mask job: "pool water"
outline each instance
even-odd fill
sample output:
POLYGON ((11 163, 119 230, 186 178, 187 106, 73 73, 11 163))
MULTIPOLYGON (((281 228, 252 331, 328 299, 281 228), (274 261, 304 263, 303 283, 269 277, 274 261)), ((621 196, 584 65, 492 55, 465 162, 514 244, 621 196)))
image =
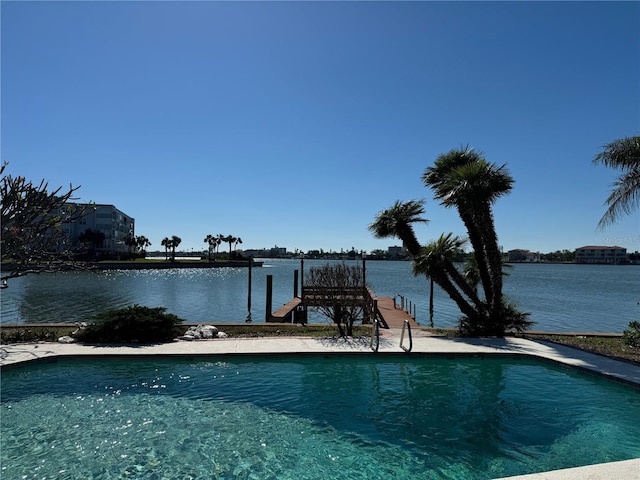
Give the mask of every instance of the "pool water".
POLYGON ((208 359, 134 359, 62 360, 54 363, 26 365, 2 371, 0 451, 0 476, 4 479, 298 479, 486 479, 640 457, 640 392, 636 389, 545 363, 501 358, 428 358, 371 356, 233 358, 220 361, 208 359))

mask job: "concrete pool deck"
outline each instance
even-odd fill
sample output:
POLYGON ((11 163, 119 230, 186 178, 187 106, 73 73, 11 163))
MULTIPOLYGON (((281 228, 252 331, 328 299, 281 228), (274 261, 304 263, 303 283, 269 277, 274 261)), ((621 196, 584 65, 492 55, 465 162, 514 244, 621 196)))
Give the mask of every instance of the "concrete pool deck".
MULTIPOLYGON (((165 344, 134 346, 97 346, 58 343, 14 344, 0 346, 0 367, 6 367, 20 363, 67 357, 102 356, 183 356, 299 354, 364 354, 377 355, 371 350, 369 339, 359 338, 346 340, 333 338, 293 337, 263 337, 259 338, 233 338, 191 341, 177 341, 165 344)), ((419 330, 413 333, 411 354, 440 356, 445 357, 495 355, 503 355, 533 357, 572 367, 640 387, 640 366, 632 363, 619 361, 553 343, 509 337, 501 339, 493 338, 455 338, 432 336, 419 330)), ((511 480, 610 480, 640 480, 640 458, 625 461, 512 477, 511 480)), ((392 354, 407 355, 400 345, 401 330, 381 330, 378 354, 392 354)), ((409 338, 405 335, 404 346, 409 346, 409 338)))

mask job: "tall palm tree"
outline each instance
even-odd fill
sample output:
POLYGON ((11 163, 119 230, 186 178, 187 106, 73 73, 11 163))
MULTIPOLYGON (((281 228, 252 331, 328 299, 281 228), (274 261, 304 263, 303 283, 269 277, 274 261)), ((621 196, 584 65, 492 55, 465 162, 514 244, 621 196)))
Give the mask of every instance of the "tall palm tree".
MULTIPOLYGON (((408 251, 413 259, 421 253, 421 248, 414 231, 413 227, 413 223, 428 223, 427 219, 421 217, 425 213, 424 204, 424 199, 404 202, 397 201, 389 208, 381 211, 377 214, 373 223, 368 226, 369 230, 373 233, 376 238, 396 237, 400 239, 403 243, 404 248, 408 251)), ((433 302, 434 280, 430 277, 429 313, 431 325, 433 325, 433 302)))
POLYGON ((164 246, 165 248, 165 260, 168 260, 168 249, 172 248, 171 247, 171 240, 167 237, 165 237, 161 242, 161 246, 164 246))
POLYGON ((604 146, 602 152, 596 155, 592 162, 614 168, 619 169, 623 172, 612 185, 614 188, 606 200, 608 208, 598 223, 598 228, 603 228, 616 222, 624 214, 629 214, 640 205, 640 135, 616 140, 604 146))
POLYGON ((211 254, 217 243, 217 238, 210 234, 209 234, 205 237, 204 242, 208 244, 208 261, 211 262, 211 254))
POLYGON ((412 257, 419 255, 421 248, 414 231, 413 223, 428 223, 427 219, 421 218, 425 212, 423 199, 420 200, 412 200, 405 202, 397 201, 389 208, 381 211, 377 214, 374 221, 368 228, 376 238, 396 237, 402 241, 405 248, 412 257))
POLYGON ((499 249, 491 205, 500 197, 510 192, 513 184, 513 179, 504 166, 498 166, 488 163, 480 153, 468 147, 464 147, 438 156, 433 166, 426 169, 422 177, 423 182, 434 190, 435 196, 446 207, 455 207, 467 229, 474 252, 485 297, 490 309, 491 322, 500 320, 502 306, 502 255, 499 249))
POLYGON ((234 247, 237 251, 237 246, 238 244, 242 244, 243 243, 241 238, 239 237, 237 237, 234 242, 234 247))
POLYGON ((231 258, 232 249, 233 243, 238 239, 232 235, 229 235, 225 237, 224 236, 223 241, 229 243, 229 258, 231 258))
POLYGON ((172 262, 175 261, 175 250, 179 245, 181 242, 181 238, 177 236, 173 235, 171 239, 172 257, 172 262))

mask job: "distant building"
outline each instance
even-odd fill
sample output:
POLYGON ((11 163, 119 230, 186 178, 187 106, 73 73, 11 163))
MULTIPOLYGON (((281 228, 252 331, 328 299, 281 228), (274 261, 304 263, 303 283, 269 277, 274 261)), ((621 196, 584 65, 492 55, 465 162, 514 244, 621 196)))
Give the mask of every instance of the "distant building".
POLYGON ((391 257, 395 257, 404 255, 405 252, 404 247, 398 246, 389 246, 388 249, 388 253, 391 257))
POLYGON ((575 254, 576 263, 605 264, 623 264, 628 263, 628 260, 626 248, 615 246, 586 246, 576 249, 575 254))
POLYGON ((86 207, 87 214, 74 222, 62 224, 61 228, 65 233, 70 242, 76 242, 78 237, 89 229, 94 232, 99 232, 104 234, 104 241, 100 244, 95 246, 95 252, 98 257, 116 257, 120 254, 131 252, 131 247, 127 246, 125 242, 128 236, 135 236, 135 220, 112 205, 100 204, 91 205, 85 204, 74 204, 80 207, 86 207))
POLYGON ((514 249, 507 252, 507 256, 508 262, 540 262, 540 257, 539 253, 529 251, 529 250, 518 249, 514 249))

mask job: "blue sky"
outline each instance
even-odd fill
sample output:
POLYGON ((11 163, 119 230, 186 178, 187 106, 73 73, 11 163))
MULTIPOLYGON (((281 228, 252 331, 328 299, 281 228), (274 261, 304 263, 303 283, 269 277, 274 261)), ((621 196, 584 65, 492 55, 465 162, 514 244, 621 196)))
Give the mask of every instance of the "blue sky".
POLYGON ((601 232, 595 229, 617 172, 591 163, 606 142, 640 133, 640 3, 632 2, 1 2, 1 152, 10 174, 49 182, 50 187, 80 185, 80 200, 112 204, 136 219, 136 234, 148 236, 156 250, 165 236, 180 235, 183 249, 202 250, 207 233, 241 236, 244 248, 285 247, 289 250, 372 250, 400 243, 393 239, 374 239, 367 229, 377 213, 397 200, 425 198, 428 224, 415 229, 423 244, 445 232, 466 235, 456 211, 441 207, 419 178, 439 154, 467 144, 485 153, 487 160, 507 167, 515 180, 512 194, 497 201, 494 210, 498 240, 505 250, 521 248, 545 252, 591 245, 617 245, 640 251, 640 211, 601 232))

